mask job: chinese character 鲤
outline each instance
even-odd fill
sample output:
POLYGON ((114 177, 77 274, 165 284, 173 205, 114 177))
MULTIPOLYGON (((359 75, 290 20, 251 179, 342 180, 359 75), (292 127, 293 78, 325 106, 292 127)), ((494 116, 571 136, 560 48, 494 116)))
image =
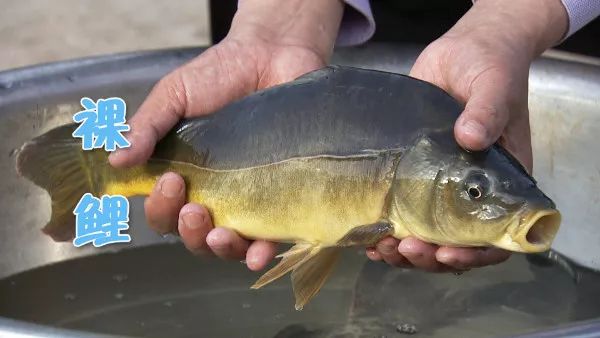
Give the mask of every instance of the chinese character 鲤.
POLYGON ((129 229, 129 202, 125 197, 118 195, 109 196, 105 195, 100 199, 87 192, 79 201, 73 212, 76 217, 76 235, 73 244, 77 247, 90 243, 96 247, 100 247, 108 244, 130 242, 132 238, 128 235, 120 232, 129 229))

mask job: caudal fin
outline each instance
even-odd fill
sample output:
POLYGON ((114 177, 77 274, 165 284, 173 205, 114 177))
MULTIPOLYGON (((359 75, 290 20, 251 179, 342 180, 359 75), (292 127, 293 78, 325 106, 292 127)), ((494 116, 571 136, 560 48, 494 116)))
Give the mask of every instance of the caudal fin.
POLYGON ((72 124, 56 128, 26 143, 19 149, 16 159, 16 169, 18 174, 25 177, 48 192, 52 201, 52 217, 42 231, 57 241, 68 241, 74 238, 75 230, 75 218, 73 211, 80 198, 86 193, 91 193, 97 196, 101 194, 103 189, 102 168, 108 166, 107 153, 101 150, 83 151, 81 145, 81 140, 74 138, 72 133, 78 125, 72 124))

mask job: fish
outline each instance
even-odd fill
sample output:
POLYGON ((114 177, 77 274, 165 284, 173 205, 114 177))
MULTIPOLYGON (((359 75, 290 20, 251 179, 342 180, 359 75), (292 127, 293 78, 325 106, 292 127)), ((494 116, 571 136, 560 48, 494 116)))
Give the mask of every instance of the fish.
POLYGON ((561 223, 561 215, 553 201, 539 189, 536 181, 511 153, 497 143, 484 151, 466 151, 455 142, 453 127, 464 106, 436 85, 401 74, 344 66, 332 65, 303 75, 292 81, 250 94, 209 115, 183 120, 157 144, 151 157, 145 164, 126 169, 116 169, 109 165, 106 152, 101 149, 83 151, 80 141, 71 136, 77 125, 69 124, 57 127, 27 142, 19 149, 16 161, 17 172, 50 194, 53 214, 43 231, 57 241, 71 241, 75 232, 74 207, 84 193, 131 196, 148 195, 159 177, 167 171, 179 173, 187 184, 187 200, 206 205, 215 226, 229 228, 249 239, 260 239, 292 244, 291 249, 277 256, 279 262, 261 276, 251 288, 260 288, 290 272, 296 309, 301 310, 318 292, 326 281, 344 248, 358 246, 369 247, 388 235, 400 239, 411 236, 434 244, 463 247, 497 247, 512 251, 529 253, 545 251, 550 247, 561 223))

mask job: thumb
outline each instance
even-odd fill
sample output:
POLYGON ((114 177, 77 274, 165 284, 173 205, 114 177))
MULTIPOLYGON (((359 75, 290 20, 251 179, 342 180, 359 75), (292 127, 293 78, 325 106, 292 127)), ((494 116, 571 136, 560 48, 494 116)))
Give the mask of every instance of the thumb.
POLYGON ((513 91, 514 85, 507 79, 506 75, 491 70, 487 72, 479 75, 471 84, 467 98, 466 107, 456 122, 454 131, 457 142, 464 148, 470 150, 482 150, 487 148, 497 141, 502 134, 509 120, 511 103, 514 102, 513 91))
POLYGON ((237 61, 218 56, 225 53, 217 51, 218 45, 205 52, 189 63, 175 70, 160 80, 155 86, 129 122, 131 128, 126 137, 131 144, 129 148, 118 149, 109 156, 110 164, 116 167, 128 167, 144 163, 151 155, 157 142, 182 118, 208 114, 252 90, 251 67, 244 67, 237 61))

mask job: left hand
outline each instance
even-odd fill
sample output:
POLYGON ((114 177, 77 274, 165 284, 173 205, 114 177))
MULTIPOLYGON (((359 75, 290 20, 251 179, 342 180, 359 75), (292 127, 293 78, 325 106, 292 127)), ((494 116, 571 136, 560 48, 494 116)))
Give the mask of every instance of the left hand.
MULTIPOLYGON (((142 164, 150 157, 157 142, 182 118, 190 118, 212 113, 225 105, 250 93, 289 81, 326 65, 331 55, 343 13, 343 4, 340 0, 317 1, 291 0, 246 0, 241 2, 226 38, 197 57, 172 72, 159 81, 130 121, 131 131, 127 135, 132 147, 114 152, 109 158, 111 165, 118 167, 127 167, 142 164)), ((250 270, 261 270, 276 256, 276 243, 261 240, 251 241, 224 227, 214 227, 208 210, 199 204, 186 202, 186 186, 183 178, 176 173, 168 172, 163 175, 144 202, 147 224, 158 233, 179 233, 186 248, 194 253, 212 253, 224 259, 244 259, 250 270)))
MULTIPOLYGON (((463 148, 476 151, 486 149, 497 141, 508 150, 531 172, 532 166, 532 154, 528 107, 528 70, 533 59, 560 40, 567 28, 567 15, 559 0, 478 0, 471 10, 446 34, 431 44, 422 52, 410 72, 411 76, 430 82, 442 88, 458 100, 465 103, 465 108, 455 124, 455 138, 463 148)), ((373 260, 383 260, 394 266, 416 267, 431 271, 459 271, 499 263, 506 260, 511 254, 507 251, 495 248, 472 248, 442 247, 411 238, 402 239, 386 238, 378 243, 376 247, 367 250, 367 256, 373 260)))

